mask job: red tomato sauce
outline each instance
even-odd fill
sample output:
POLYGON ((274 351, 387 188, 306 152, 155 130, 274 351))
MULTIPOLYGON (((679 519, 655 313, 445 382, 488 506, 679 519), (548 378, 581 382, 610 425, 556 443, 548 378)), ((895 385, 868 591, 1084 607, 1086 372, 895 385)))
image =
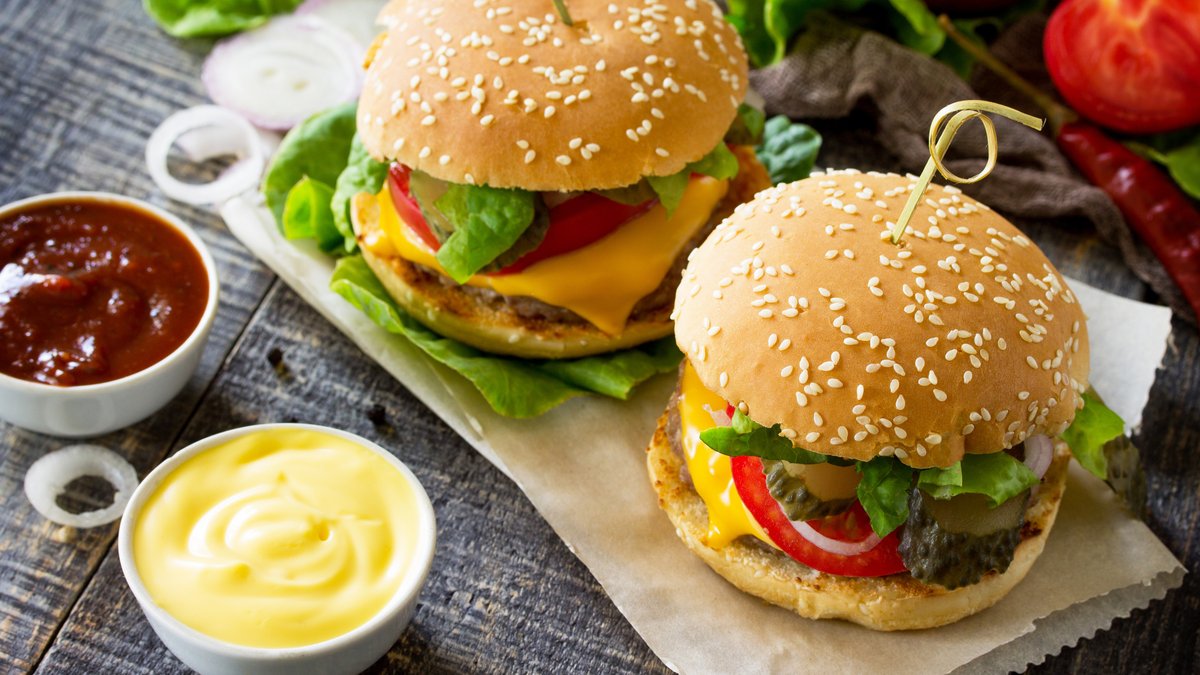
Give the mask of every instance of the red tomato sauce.
POLYGON ((24 380, 62 386, 76 386, 112 381, 145 369, 169 355, 191 335, 205 312, 209 290, 207 273, 197 249, 182 234, 150 213, 121 205, 89 202, 63 202, 35 207, 0 218, 0 372, 24 380))

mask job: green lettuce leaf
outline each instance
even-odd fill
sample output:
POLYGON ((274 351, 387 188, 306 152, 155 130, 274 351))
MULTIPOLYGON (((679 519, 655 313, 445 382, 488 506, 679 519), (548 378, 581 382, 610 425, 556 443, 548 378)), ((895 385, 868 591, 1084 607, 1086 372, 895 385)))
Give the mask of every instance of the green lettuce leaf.
POLYGON ((921 470, 917 485, 935 499, 949 499, 957 495, 971 493, 985 495, 994 507, 1038 484, 1039 480, 1035 474, 1019 460, 1004 452, 985 454, 967 454, 959 463, 944 469, 936 468, 921 470))
POLYGON ((781 435, 781 428, 778 424, 768 428, 758 424, 739 411, 735 411, 732 421, 732 426, 710 428, 701 433, 701 440, 716 452, 730 456, 752 456, 803 464, 813 464, 825 462, 829 459, 826 455, 795 447, 791 441, 781 435))
POLYGON ((260 25, 273 15, 293 11, 303 0, 143 0, 144 10, 168 33, 176 37, 216 37, 248 29, 260 25))
POLYGON ((331 207, 335 226, 344 238, 344 251, 351 252, 357 247, 350 214, 350 201, 357 193, 364 192, 371 194, 378 193, 387 177, 389 165, 378 161, 371 157, 355 133, 351 143, 346 165, 337 178, 335 191, 332 196, 331 207))
POLYGON ((348 256, 338 260, 331 282, 331 288, 387 331, 404 337, 432 358, 468 379, 497 413, 510 417, 525 418, 537 416, 576 396, 593 393, 625 398, 634 387, 655 374, 674 371, 682 355, 669 347, 670 338, 637 348, 575 361, 532 361, 489 354, 433 332, 397 306, 360 256, 348 256))
POLYGON ((267 170, 262 186, 265 201, 282 229, 284 225, 283 217, 288 192, 306 176, 326 185, 335 185, 345 167, 356 131, 356 103, 348 103, 312 116, 291 130, 283 139, 267 170))
POLYGON ((763 111, 746 103, 741 103, 734 121, 727 132, 724 139, 727 144, 757 146, 762 142, 765 124, 765 115, 763 111))
POLYGON ((333 188, 310 177, 306 176, 287 193, 282 222, 283 233, 289 239, 315 239, 321 251, 330 252, 342 246, 344 239, 342 234, 334 224, 334 215, 330 206, 334 193, 333 188))
POLYGON ((761 0, 728 0, 726 18, 738 31, 741 35, 751 63, 755 67, 763 67, 775 62, 776 46, 773 38, 766 28, 765 13, 765 3, 761 0))
POLYGON ((669 214, 673 213, 680 203, 692 174, 700 174, 723 180, 735 177, 739 169, 739 164, 736 157, 722 140, 709 154, 689 164, 678 173, 667 176, 650 176, 645 178, 669 214))
POLYGON ((755 150, 760 161, 766 167, 773 184, 792 182, 808 177, 812 170, 823 139, 816 130, 805 124, 791 122, 786 116, 781 115, 768 120, 765 124, 762 144, 755 150))
POLYGON ((897 460, 887 457, 877 457, 868 462, 858 462, 856 466, 862 477, 857 488, 857 496, 870 520, 873 531, 880 537, 886 536, 906 521, 909 514, 908 501, 912 480, 913 469, 897 460))
POLYGON ((454 226, 454 231, 438 250, 436 257, 449 276, 461 284, 513 246, 532 223, 535 215, 535 194, 527 191, 458 184, 450 184, 445 193, 435 201, 436 206, 454 226))
POLYGON ((1108 480, 1108 460, 1104 451, 1105 444, 1124 434, 1124 423, 1120 416, 1107 407, 1096 395, 1090 392, 1083 393, 1084 407, 1077 411, 1073 422, 1062 435, 1063 440, 1068 444, 1075 459, 1085 469, 1102 480, 1108 480))

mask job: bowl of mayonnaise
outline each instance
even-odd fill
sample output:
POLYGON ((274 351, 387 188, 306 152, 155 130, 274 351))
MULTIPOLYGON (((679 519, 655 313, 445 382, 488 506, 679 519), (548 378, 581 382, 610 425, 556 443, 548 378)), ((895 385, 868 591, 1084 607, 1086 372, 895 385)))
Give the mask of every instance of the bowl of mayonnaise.
POLYGON ((410 622, 434 554, 436 530, 433 506, 415 475, 385 448, 353 434, 311 424, 265 424, 226 431, 188 446, 157 467, 136 489, 124 513, 117 544, 124 577, 156 634, 181 661, 203 675, 234 673, 358 673, 386 654, 410 622))

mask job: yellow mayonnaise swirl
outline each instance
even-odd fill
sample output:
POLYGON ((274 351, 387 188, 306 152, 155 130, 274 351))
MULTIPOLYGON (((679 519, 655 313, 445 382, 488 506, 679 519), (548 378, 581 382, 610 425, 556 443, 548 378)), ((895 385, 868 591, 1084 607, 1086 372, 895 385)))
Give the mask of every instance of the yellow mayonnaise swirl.
POLYGON ((154 602, 190 628, 220 640, 249 647, 282 648, 315 644, 346 633, 372 619, 395 595, 415 552, 418 522, 417 497, 403 474, 385 459, 355 441, 309 429, 279 428, 248 433, 189 458, 169 474, 145 502, 134 528, 133 547, 136 570, 154 602))

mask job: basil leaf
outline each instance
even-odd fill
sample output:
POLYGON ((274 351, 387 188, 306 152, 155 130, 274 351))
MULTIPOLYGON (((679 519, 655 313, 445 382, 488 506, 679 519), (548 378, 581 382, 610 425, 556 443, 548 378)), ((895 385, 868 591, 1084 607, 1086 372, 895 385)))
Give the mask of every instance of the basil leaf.
POLYGON ((826 462, 827 456, 795 447, 790 440, 780 435, 781 428, 778 424, 768 428, 758 424, 739 411, 735 411, 731 427, 716 427, 703 431, 700 435, 702 441, 716 452, 730 456, 754 456, 803 464, 813 464, 826 462))
POLYGON ((468 379, 493 409, 501 415, 517 418, 537 416, 574 397, 592 393, 625 398, 633 388, 655 374, 675 371, 680 358, 678 351, 672 352, 673 338, 668 338, 633 349, 571 361, 533 361, 490 354, 437 334, 414 319, 395 303, 361 257, 357 255, 338 259, 330 287, 386 331, 403 337, 430 357, 468 379))
POLYGON ((1120 416, 1107 407, 1097 396, 1089 391, 1083 394, 1084 407, 1077 411, 1073 422, 1062 435, 1063 440, 1068 444, 1075 459, 1085 469, 1102 480, 1108 480, 1108 461, 1104 451, 1105 444, 1124 434, 1124 423, 1120 416))
POLYGON ((668 176, 648 176, 646 180, 657 195, 669 215, 673 213, 682 200, 692 174, 700 174, 723 180, 735 177, 739 170, 739 163, 736 157, 722 140, 712 151, 700 159, 690 163, 678 173, 668 176))
POLYGON ((986 496, 994 508, 1038 484, 1039 480, 1035 474, 1019 460, 1004 452, 995 452, 986 454, 968 454, 954 467, 947 469, 927 469, 922 471, 918 481, 918 486, 936 499, 948 499, 961 494, 973 493, 986 496), (947 472, 958 472, 957 482, 947 476, 947 472))
POLYGON ((176 37, 216 37, 248 29, 260 25, 273 15, 293 11, 303 0, 143 0, 144 9, 169 34, 176 37))
POLYGON ((347 163, 356 130, 356 103, 348 103, 314 115, 292 129, 284 138, 269 165, 263 182, 262 189, 266 203, 273 213, 279 226, 283 228, 283 216, 288 192, 306 176, 326 185, 335 185, 347 163))
POLYGON ((757 149, 757 155, 761 163, 766 167, 773 184, 792 182, 808 177, 812 170, 822 142, 820 134, 810 126, 799 123, 794 123, 785 116, 780 115, 768 120, 765 125, 763 142, 757 149))
POLYGON ((1200 199, 1200 135, 1197 135, 1192 141, 1165 154, 1165 159, 1168 170, 1173 179, 1187 194, 1196 199, 1200 199))
POLYGON ((338 175, 335 192, 332 197, 331 207, 335 226, 344 238, 344 247, 347 252, 352 252, 357 245, 350 214, 351 199, 360 192, 375 194, 380 191, 387 177, 389 165, 378 161, 371 157, 356 134, 351 143, 347 163, 344 170, 338 175))
POLYGON ((282 222, 283 233, 289 239, 315 239, 321 251, 329 252, 341 246, 345 240, 334 224, 334 215, 330 207, 332 197, 334 193, 332 187, 306 176, 289 191, 286 198, 282 222))
POLYGON ((444 194, 436 200, 435 205, 454 226, 454 231, 437 252, 438 261, 450 276, 461 284, 513 246, 533 221, 535 213, 534 194, 528 191, 499 189, 486 186, 451 184, 444 194))
POLYGON ((928 55, 937 54, 946 41, 946 35, 939 25, 935 16, 928 8, 922 0, 888 0, 894 13, 890 16, 900 42, 915 50, 928 55))
POLYGON ((868 462, 857 462, 857 470, 863 475, 857 487, 857 497, 870 519, 873 531, 880 537, 886 536, 906 521, 909 514, 908 502, 913 470, 896 459, 888 457, 877 457, 868 462))

